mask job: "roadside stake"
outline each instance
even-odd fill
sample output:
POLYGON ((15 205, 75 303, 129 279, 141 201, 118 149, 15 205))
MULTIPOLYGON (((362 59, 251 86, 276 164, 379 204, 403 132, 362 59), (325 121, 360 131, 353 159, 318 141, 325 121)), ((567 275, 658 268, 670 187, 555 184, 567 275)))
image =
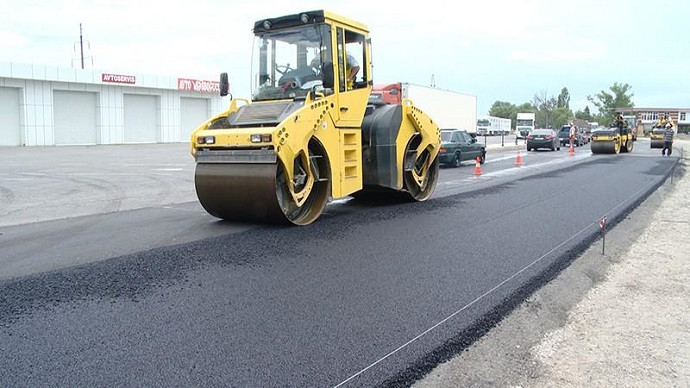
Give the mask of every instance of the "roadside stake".
POLYGON ((605 247, 606 227, 606 217, 604 216, 599 222, 599 226, 602 231, 602 255, 605 255, 605 247))

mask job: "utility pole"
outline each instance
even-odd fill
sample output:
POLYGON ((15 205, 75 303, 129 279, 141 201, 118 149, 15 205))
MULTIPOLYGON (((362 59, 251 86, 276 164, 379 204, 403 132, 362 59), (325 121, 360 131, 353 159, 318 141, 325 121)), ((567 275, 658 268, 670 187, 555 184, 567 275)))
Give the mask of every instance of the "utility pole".
POLYGON ((83 40, 82 29, 82 25, 80 22, 80 44, 81 62, 81 69, 84 69, 84 59, 83 40))

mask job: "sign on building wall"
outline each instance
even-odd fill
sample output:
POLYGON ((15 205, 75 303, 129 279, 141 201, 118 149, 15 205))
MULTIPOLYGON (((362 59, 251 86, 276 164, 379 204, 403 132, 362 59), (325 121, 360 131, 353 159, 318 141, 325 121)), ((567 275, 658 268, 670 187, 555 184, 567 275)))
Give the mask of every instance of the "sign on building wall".
POLYGON ((213 93, 220 93, 220 83, 217 81, 199 80, 182 78, 178 78, 178 90, 193 91, 213 93))
POLYGON ((102 73, 102 82, 112 83, 131 84, 136 84, 136 77, 129 75, 122 75, 114 74, 102 73))

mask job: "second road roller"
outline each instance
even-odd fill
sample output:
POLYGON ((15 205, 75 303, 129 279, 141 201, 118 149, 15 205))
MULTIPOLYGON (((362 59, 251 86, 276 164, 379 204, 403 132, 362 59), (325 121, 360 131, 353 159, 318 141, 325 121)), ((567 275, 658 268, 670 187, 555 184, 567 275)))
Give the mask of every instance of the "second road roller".
POLYGON ((611 127, 610 128, 600 129, 594 131, 591 136, 591 151, 593 154, 604 153, 611 153, 616 154, 620 152, 631 152, 633 149, 633 136, 629 127, 611 127))
MULTIPOLYGON (((191 135, 191 154, 196 159, 195 184, 198 199, 207 212, 216 217, 228 220, 306 225, 318 219, 329 199, 371 192, 398 197, 402 195, 413 201, 427 201, 436 187, 439 171, 440 131, 435 122, 409 99, 399 104, 375 108, 367 105, 372 87, 371 41, 367 25, 321 10, 264 19, 255 22, 251 77, 252 100, 231 97, 228 109, 202 123, 191 135)), ((220 78, 220 95, 227 95, 229 90, 228 76, 225 72, 220 78)))

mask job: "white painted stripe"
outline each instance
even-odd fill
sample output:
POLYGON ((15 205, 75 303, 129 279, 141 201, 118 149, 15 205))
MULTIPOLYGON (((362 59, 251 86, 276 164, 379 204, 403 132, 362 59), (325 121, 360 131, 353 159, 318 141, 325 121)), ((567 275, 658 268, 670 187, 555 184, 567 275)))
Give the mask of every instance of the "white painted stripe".
MULTIPOLYGON (((522 166, 508 168, 503 170, 493 172, 485 173, 479 176, 473 176, 460 179, 441 182, 442 185, 453 185, 461 183, 466 183, 474 181, 478 179, 500 177, 515 175, 521 171, 532 170, 538 170, 546 166, 562 164, 574 160, 578 160, 591 157, 591 153, 585 154, 577 154, 571 157, 565 157, 558 159, 540 163, 532 164, 526 164, 524 157, 522 166)), ((510 157, 511 160, 514 157, 510 157)))

